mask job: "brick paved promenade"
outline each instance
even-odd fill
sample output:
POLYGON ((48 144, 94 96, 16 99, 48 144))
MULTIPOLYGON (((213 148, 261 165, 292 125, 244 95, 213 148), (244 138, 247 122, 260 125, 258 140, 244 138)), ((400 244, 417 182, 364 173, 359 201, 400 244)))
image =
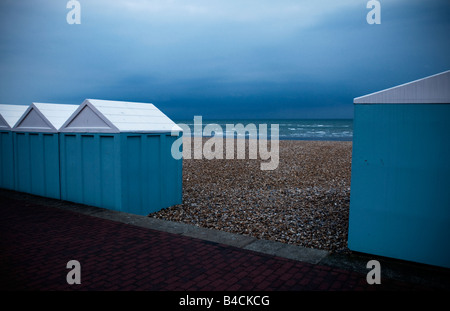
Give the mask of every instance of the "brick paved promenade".
POLYGON ((317 290, 322 291, 339 290, 411 290, 424 288, 416 284, 383 278, 381 285, 367 285, 365 274, 317 264, 312 264, 269 255, 222 244, 108 220, 54 207, 40 205, 31 201, 24 201, 0 195, 0 244, 1 290, 153 290, 224 291, 317 290), (77 259, 81 265, 81 285, 67 285, 66 276, 70 269, 66 268, 67 261, 77 259))

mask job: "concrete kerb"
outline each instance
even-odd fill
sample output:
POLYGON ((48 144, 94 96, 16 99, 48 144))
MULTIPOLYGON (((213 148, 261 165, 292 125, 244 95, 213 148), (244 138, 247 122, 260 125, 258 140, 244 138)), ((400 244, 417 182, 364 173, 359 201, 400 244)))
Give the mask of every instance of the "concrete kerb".
POLYGON ((79 206, 68 203, 60 207, 84 214, 120 222, 145 228, 157 230, 205 240, 262 253, 295 260, 316 264, 326 257, 330 253, 326 251, 302 247, 269 240, 261 240, 250 236, 235 234, 218 230, 198 227, 198 226, 137 215, 88 206, 79 206))
POLYGON ((378 259, 382 264, 384 277, 418 284, 444 290, 450 290, 450 271, 447 269, 398 260, 372 255, 352 252, 352 254, 336 254, 323 250, 310 248, 268 240, 262 240, 249 236, 230 233, 213 229, 203 228, 193 225, 115 211, 95 207, 76 204, 69 202, 63 202, 51 199, 42 198, 48 206, 50 201, 58 207, 80 213, 150 229, 162 231, 205 240, 257 252, 293 260, 348 270, 366 274, 367 270, 366 263, 372 259, 378 259))
POLYGON ((383 277, 424 285, 443 290, 450 290, 450 270, 442 268, 398 260, 372 255, 352 252, 351 254, 337 254, 322 250, 309 248, 267 240, 260 240, 250 236, 235 234, 217 230, 203 228, 192 225, 131 214, 90 206, 36 196, 4 189, 0 189, 0 195, 47 206, 59 208, 78 213, 124 223, 150 229, 162 231, 200 239, 262 253, 299 261, 363 273, 367 273, 366 264, 368 260, 375 259, 381 261, 383 277))
POLYGON ((96 207, 42 197, 1 189, 0 191, 8 195, 18 199, 35 203, 59 208, 83 214, 137 226, 149 229, 157 230, 204 240, 262 253, 309 263, 313 264, 317 264, 329 254, 329 252, 322 250, 308 248, 274 241, 262 240, 246 235, 235 234, 218 230, 203 228, 193 225, 137 215, 96 207))

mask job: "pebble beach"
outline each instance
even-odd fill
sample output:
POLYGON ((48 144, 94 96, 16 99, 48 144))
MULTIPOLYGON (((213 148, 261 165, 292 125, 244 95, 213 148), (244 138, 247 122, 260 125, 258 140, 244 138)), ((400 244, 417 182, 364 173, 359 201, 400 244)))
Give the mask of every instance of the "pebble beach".
MULTIPOLYGON (((246 140, 246 159, 194 159, 186 153, 186 146, 192 141, 185 137, 184 143, 183 175, 183 203, 151 214, 148 216, 239 234, 248 235, 261 239, 271 240, 334 252, 347 251, 347 241, 350 189, 352 142, 346 141, 307 141, 279 140, 279 164, 275 170, 260 170, 261 159, 249 159, 248 140, 246 140)), ((203 143, 209 140, 204 138, 203 143)))

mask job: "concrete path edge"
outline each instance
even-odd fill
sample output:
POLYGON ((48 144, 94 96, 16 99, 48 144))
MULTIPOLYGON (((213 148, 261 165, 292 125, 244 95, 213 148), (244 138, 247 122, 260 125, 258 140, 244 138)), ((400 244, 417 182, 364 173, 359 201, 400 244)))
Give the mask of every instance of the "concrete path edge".
POLYGON ((124 223, 140 227, 172 233, 244 249, 307 263, 333 267, 367 274, 366 262, 372 259, 383 260, 383 276, 394 279, 410 282, 443 290, 450 290, 450 269, 448 269, 372 255, 354 252, 350 254, 339 254, 317 249, 307 248, 300 246, 267 240, 261 240, 250 236, 237 234, 211 229, 203 228, 193 225, 126 213, 117 211, 60 200, 46 198, 0 188, 0 194, 17 199, 62 209, 82 214, 124 223))
POLYGON ((329 254, 328 251, 303 247, 274 241, 258 239, 250 236, 231 233, 213 229, 204 228, 193 225, 137 215, 90 206, 79 206, 66 202, 61 207, 68 210, 109 220, 116 221, 149 229, 157 230, 205 240, 262 253, 309 263, 313 264, 317 264, 329 254))

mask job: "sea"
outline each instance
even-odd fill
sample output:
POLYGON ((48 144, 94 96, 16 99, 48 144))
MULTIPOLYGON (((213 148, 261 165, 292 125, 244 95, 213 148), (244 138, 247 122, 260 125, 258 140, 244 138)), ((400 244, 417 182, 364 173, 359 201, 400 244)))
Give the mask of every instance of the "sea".
MULTIPOLYGON (((173 120, 178 124, 189 127, 190 135, 195 136, 202 136, 206 137, 217 136, 225 137, 225 135, 233 135, 238 138, 249 137, 249 132, 243 132, 227 131, 227 124, 229 129, 240 124, 248 128, 254 125, 259 135, 266 133, 269 140, 271 136, 271 126, 278 124, 279 130, 279 140, 318 140, 341 141, 352 141, 353 135, 353 119, 201 119, 201 133, 200 131, 199 120, 196 121, 197 126, 194 126, 194 119, 191 120, 173 120), (216 131, 209 133, 205 133, 204 129, 208 125, 216 131), (264 133, 264 126, 260 127, 260 125, 266 125, 267 131, 264 133)), ((189 134, 185 131, 184 135, 189 134)))

